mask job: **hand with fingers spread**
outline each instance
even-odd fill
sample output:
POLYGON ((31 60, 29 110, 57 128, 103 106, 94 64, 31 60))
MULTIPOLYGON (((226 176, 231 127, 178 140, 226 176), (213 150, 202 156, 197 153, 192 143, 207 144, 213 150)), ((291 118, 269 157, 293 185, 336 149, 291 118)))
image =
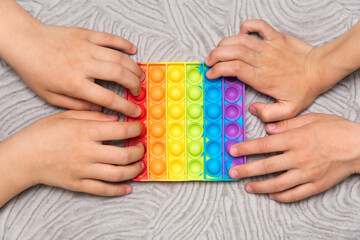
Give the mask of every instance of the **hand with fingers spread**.
POLYGON ((263 20, 247 20, 242 25, 239 35, 226 38, 220 41, 219 45, 212 51, 205 61, 207 65, 213 67, 207 73, 208 78, 212 79, 222 76, 235 76, 258 91, 275 99, 277 103, 269 104, 258 102, 250 104, 249 111, 253 114, 258 116, 265 122, 269 122, 287 119, 295 116, 310 105, 320 94, 326 91, 347 75, 360 67, 360 49, 358 45, 360 38, 360 22, 342 36, 334 41, 317 48, 292 36, 278 32, 263 20), (257 31, 263 39, 258 39, 247 34, 257 31))
POLYGON ((68 111, 46 117, 35 122, 0 143, 0 207, 13 197, 22 191, 36 184, 44 184, 76 191, 106 196, 115 196, 129 194, 132 190, 130 185, 119 182, 133 178, 140 174, 145 164, 140 161, 144 153, 144 146, 140 143, 134 146, 126 147, 120 147, 109 145, 103 145, 102 141, 127 139, 138 136, 142 131, 142 124, 134 122, 118 122, 118 117, 97 112, 85 111, 68 111))
POLYGON ((135 46, 125 39, 108 33, 98 32, 84 29, 45 25, 36 20, 12 0, 5 0, 0 2, 0 32, 3 36, 0 41, 0 56, 21 76, 25 83, 41 97, 51 104, 66 108, 80 110, 101 110, 101 106, 117 111, 132 117, 137 117, 142 113, 140 108, 111 91, 102 87, 94 82, 95 79, 116 82, 129 89, 132 94, 136 96, 140 94, 140 81, 146 77, 137 64, 125 54, 135 54, 137 50, 135 46))
POLYGON ((276 152, 282 152, 282 154, 277 155, 264 159, 255 161, 242 165, 232 167, 229 171, 230 177, 236 179, 268 174, 279 172, 283 172, 280 176, 266 180, 257 182, 248 182, 245 187, 246 191, 250 193, 268 193, 270 198, 282 202, 291 202, 300 200, 324 191, 335 185, 352 174, 360 172, 360 124, 334 115, 318 114, 308 114, 291 119, 276 123, 271 123, 266 125, 266 130, 272 136, 267 136, 262 138, 251 140, 233 145, 230 149, 230 154, 235 157, 243 155, 249 155, 276 152))

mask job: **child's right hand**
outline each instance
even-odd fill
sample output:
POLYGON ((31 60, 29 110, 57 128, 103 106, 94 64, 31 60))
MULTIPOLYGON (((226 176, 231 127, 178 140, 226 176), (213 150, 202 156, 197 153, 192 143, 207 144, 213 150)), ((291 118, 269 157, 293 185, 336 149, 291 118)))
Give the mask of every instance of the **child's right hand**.
POLYGON ((332 87, 333 83, 328 83, 319 79, 317 66, 318 62, 318 58, 314 47, 307 43, 288 35, 278 32, 263 20, 248 20, 244 22, 238 35, 226 38, 221 41, 217 47, 213 50, 205 61, 208 66, 214 66, 207 73, 207 77, 212 79, 222 76, 236 76, 243 81, 259 91, 276 99, 278 103, 268 104, 258 102, 250 105, 249 111, 266 122, 276 121, 290 118, 296 115, 311 104, 319 94, 332 87), (262 36, 263 40, 258 39, 247 34, 251 32, 257 32, 262 36))
POLYGON ((117 122, 117 116, 88 111, 69 111, 48 116, 35 122, 0 143, 0 207, 8 200, 23 190, 36 184, 43 184, 60 187, 74 191, 84 192, 98 195, 111 196, 130 194, 132 190, 131 185, 118 183, 138 176, 144 168, 144 164, 140 160, 144 153, 144 147, 142 143, 129 147, 121 147, 109 145, 103 145, 101 141, 126 139, 137 136, 143 131, 140 123, 117 122))
POLYGON ((22 78, 27 85, 41 97, 51 104, 65 108, 80 110, 95 110, 100 111, 102 106, 106 107, 132 117, 138 117, 141 113, 141 109, 136 105, 124 99, 115 93, 95 83, 95 79, 115 82, 129 89, 132 94, 136 96, 140 94, 140 82, 145 76, 139 66, 125 54, 135 54, 137 50, 135 46, 126 39, 112 34, 77 28, 54 26, 42 24, 25 11, 13 0, 2 0, 0 4, 0 33, 2 37, 0 41, 0 55, 22 78))

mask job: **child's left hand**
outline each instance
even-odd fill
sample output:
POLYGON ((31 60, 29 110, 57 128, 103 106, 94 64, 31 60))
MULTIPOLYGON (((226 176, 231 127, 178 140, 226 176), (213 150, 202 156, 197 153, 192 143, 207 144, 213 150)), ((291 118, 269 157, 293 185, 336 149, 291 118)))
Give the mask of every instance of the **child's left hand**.
POLYGON ((308 114, 291 119, 266 125, 267 132, 273 135, 236 144, 230 149, 230 153, 234 156, 251 155, 256 154, 276 152, 283 152, 282 154, 259 160, 242 165, 232 167, 229 171, 230 178, 242 178, 268 174, 285 171, 284 173, 274 178, 257 182, 248 182, 245 187, 246 191, 250 193, 270 193, 269 198, 282 202, 291 202, 300 200, 324 191, 335 185, 352 174, 360 172, 360 124, 343 118, 338 116, 322 114, 308 114))

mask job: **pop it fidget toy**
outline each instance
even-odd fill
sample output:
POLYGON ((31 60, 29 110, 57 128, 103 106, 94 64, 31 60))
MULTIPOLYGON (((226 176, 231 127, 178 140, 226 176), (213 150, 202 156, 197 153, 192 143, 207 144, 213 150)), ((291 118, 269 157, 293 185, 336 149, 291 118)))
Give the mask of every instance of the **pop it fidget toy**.
POLYGON ((140 141, 146 145, 146 152, 141 160, 145 163, 146 167, 142 173, 133 180, 140 181, 226 181, 233 180, 227 175, 231 166, 242 164, 246 161, 245 157, 234 158, 229 155, 229 149, 234 143, 245 141, 245 114, 244 97, 245 93, 244 84, 236 78, 220 78, 213 80, 207 79, 205 73, 209 68, 203 63, 138 63, 147 76, 141 84, 141 94, 135 98, 126 90, 126 98, 140 106, 143 113, 137 118, 126 117, 125 121, 134 121, 143 123, 143 131, 138 137, 127 140, 126 145, 131 146, 140 141))

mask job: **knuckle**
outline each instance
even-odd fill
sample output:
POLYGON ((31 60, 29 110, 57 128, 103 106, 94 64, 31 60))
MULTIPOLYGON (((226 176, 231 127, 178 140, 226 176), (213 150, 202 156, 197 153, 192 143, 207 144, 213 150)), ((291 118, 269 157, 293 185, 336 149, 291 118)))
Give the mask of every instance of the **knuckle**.
POLYGON ((242 65, 240 61, 235 61, 233 64, 233 68, 232 68, 234 71, 234 73, 237 73, 241 71, 242 69, 242 65))
POLYGON ((130 153, 129 151, 123 150, 122 152, 121 150, 120 159, 121 159, 123 164, 126 165, 130 163, 130 153))
POLYGON ((286 185, 285 182, 284 182, 280 180, 276 181, 274 183, 274 188, 276 192, 278 192, 282 191, 286 189, 286 185))
POLYGON ((107 187, 106 186, 102 184, 98 184, 98 185, 93 186, 93 190, 95 194, 103 196, 105 196, 109 195, 109 191, 107 187))
MULTIPOLYGON (((267 138, 260 138, 259 140, 258 138, 257 146, 258 144, 257 148, 258 146, 259 151, 264 153, 268 150, 268 146, 269 144, 267 138)), ((268 162, 267 160, 266 162, 268 162)))
POLYGON ((114 169, 115 170, 109 172, 108 175, 110 180, 115 182, 122 181, 124 176, 123 172, 119 169, 118 168, 114 169))
POLYGON ((260 27, 260 28, 264 29, 265 28, 269 25, 268 24, 265 20, 261 19, 257 21, 259 22, 258 23, 260 27))
POLYGON ((110 108, 113 106, 114 106, 116 99, 116 95, 112 93, 109 93, 111 92, 105 94, 100 98, 102 98, 101 101, 104 106, 110 108))
POLYGON ((269 160, 264 160, 262 165, 263 169, 263 170, 266 174, 271 173, 274 171, 275 166, 273 161, 269 160))

